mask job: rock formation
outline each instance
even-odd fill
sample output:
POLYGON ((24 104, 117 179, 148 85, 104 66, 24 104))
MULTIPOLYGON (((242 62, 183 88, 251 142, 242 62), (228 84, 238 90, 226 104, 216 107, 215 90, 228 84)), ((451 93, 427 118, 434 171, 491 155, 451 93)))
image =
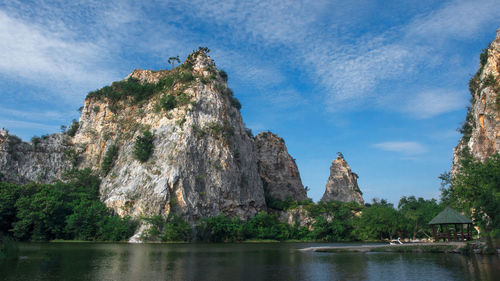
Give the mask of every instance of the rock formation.
POLYGON ((460 158, 463 153, 469 154, 476 159, 483 161, 487 160, 491 155, 500 151, 500 27, 495 38, 488 48, 484 50, 480 57, 480 67, 477 73, 469 82, 469 89, 472 96, 471 101, 471 105, 468 109, 467 116, 463 126, 460 130, 463 136, 456 148, 454 150, 454 156, 452 172, 455 172, 460 158))
POLYGON ((79 168, 90 168, 102 176, 100 191, 102 200, 119 215, 136 217, 160 214, 166 216, 172 212, 182 215, 189 221, 195 221, 199 218, 221 214, 246 218, 254 216, 258 211, 266 209, 262 182, 258 173, 255 146, 251 135, 247 133, 239 111, 241 105, 227 86, 225 73, 221 74, 204 51, 193 52, 181 66, 169 71, 134 70, 127 78, 89 94, 85 100, 80 120, 72 125, 72 137, 60 134, 53 135, 41 141, 34 153, 33 145, 17 142, 11 147, 4 136, 1 142, 0 161, 0 170, 6 178, 18 182, 32 180, 44 182, 61 178, 62 171, 74 165, 79 168), (137 161, 133 153, 136 139, 147 131, 153 133, 154 151, 146 162, 137 161), (109 165, 103 170, 103 162, 113 146, 116 155, 106 160, 109 165), (18 155, 18 160, 12 161, 13 155, 18 155))
POLYGON ((341 154, 336 159, 332 161, 332 164, 330 168, 330 175, 327 182, 324 195, 320 201, 330 201, 334 200, 336 201, 347 202, 354 201, 360 204, 364 204, 364 201, 362 197, 362 193, 357 183, 358 176, 356 173, 352 172, 350 167, 341 154))
POLYGON ((21 183, 27 183, 31 181, 40 182, 52 182, 61 178, 64 172, 69 168, 71 168, 76 160, 76 153, 68 136, 61 134, 55 134, 38 138, 33 138, 31 143, 22 142, 18 137, 9 134, 6 130, 2 129, 0 132, 0 180, 21 183))
POLYGON ((259 174, 262 180, 265 192, 270 196, 277 199, 284 200, 289 196, 295 200, 302 201, 307 199, 306 189, 303 186, 297 166, 294 159, 290 156, 284 141, 281 137, 270 132, 261 132, 255 138, 257 153, 259 174))

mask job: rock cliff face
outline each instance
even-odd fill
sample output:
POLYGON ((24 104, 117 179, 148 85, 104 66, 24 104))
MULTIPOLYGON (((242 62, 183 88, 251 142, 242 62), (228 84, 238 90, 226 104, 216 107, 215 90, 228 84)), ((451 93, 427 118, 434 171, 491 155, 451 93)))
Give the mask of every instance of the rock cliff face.
POLYGON ((127 78, 89 94, 85 101, 80 120, 73 124, 74 129, 70 137, 66 134, 56 134, 42 140, 35 151, 32 144, 23 143, 3 133, 0 139, 0 169, 5 179, 17 182, 35 181, 46 182, 61 178, 62 172, 74 165, 79 168, 90 168, 103 177, 100 189, 102 200, 120 215, 136 217, 160 214, 166 216, 173 212, 181 215, 191 222, 199 218, 221 214, 246 218, 254 216, 258 211, 266 209, 263 186, 257 168, 257 159, 253 137, 247 133, 239 111, 241 105, 227 86, 225 73, 220 73, 210 58, 202 50, 192 53, 181 66, 169 71, 134 70, 127 78), (153 134, 153 153, 146 162, 137 161, 133 153, 136 139, 147 131, 153 134), (114 147, 118 152, 112 155, 106 151, 114 147), (108 168, 103 170, 103 161, 108 163, 108 168))
POLYGON ((262 132, 255 137, 255 141, 257 152, 259 173, 263 183, 265 192, 275 199, 285 200, 288 196, 299 201, 307 200, 306 190, 303 186, 297 166, 294 159, 288 153, 284 140, 278 136, 270 132, 262 132))
POLYGON ((364 204, 361 191, 358 186, 357 181, 358 175, 352 171, 348 164, 341 155, 334 159, 330 168, 330 175, 326 185, 325 192, 321 200, 322 201, 329 201, 333 200, 337 201, 346 202, 354 201, 360 204, 364 204))
POLYGON ((141 83, 151 83, 157 87, 162 83, 166 85, 142 103, 132 104, 127 100, 112 104, 106 99, 90 96, 86 99, 80 122, 80 127, 74 139, 75 143, 86 143, 86 150, 81 154, 85 160, 82 165, 94 168, 100 166, 107 149, 113 144, 119 146, 119 152, 112 168, 104 178, 101 187, 102 200, 119 214, 137 216, 157 214, 167 215, 172 212, 182 215, 191 221, 204 217, 222 214, 249 218, 265 207, 263 188, 257 169, 257 161, 253 141, 247 133, 243 124, 237 103, 225 81, 207 55, 201 51, 195 53, 181 66, 172 71, 162 71, 158 72, 137 70, 130 74, 128 79, 135 78, 141 83), (150 159, 143 164, 133 158, 134 140, 146 130, 154 134, 154 151, 150 159))
POLYGON ((468 110, 466 119, 461 129, 463 136, 456 148, 454 150, 454 158, 452 172, 456 171, 459 160, 463 153, 469 154, 476 159, 483 161, 487 160, 493 153, 500 152, 500 28, 498 28, 496 37, 486 50, 484 50, 480 57, 480 67, 477 73, 469 82, 469 89, 472 95, 470 108, 468 110))
POLYGON ((75 161, 76 152, 73 148, 70 138, 62 134, 55 134, 38 138, 34 138, 31 143, 25 143, 15 136, 9 134, 6 130, 2 129, 0 133, 0 180, 21 183, 27 183, 31 181, 40 182, 52 182, 61 178, 64 172, 68 169, 72 168, 75 161))

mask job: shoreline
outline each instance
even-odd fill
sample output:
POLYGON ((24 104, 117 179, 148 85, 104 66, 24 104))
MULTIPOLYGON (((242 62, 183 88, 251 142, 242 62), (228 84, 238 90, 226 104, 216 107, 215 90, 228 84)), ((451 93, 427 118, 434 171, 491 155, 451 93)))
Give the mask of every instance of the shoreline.
POLYGON ((311 247, 300 249, 298 250, 302 252, 321 252, 328 253, 351 252, 359 252, 363 253, 370 252, 384 252, 407 253, 440 253, 479 254, 500 254, 500 249, 495 249, 495 252, 490 252, 485 249, 481 243, 480 245, 464 242, 437 242, 435 243, 412 243, 396 245, 380 245, 374 246, 370 245, 352 246, 333 246, 311 247))

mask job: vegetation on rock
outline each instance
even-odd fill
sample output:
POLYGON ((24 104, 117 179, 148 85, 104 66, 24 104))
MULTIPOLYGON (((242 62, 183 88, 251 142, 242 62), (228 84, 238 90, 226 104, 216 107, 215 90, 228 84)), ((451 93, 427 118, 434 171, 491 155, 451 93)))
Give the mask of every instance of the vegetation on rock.
POLYGON ((441 175, 443 183, 442 194, 442 199, 445 203, 454 207, 462 211, 471 216, 481 229, 483 234, 487 237, 491 237, 496 238, 500 237, 500 156, 498 153, 493 155, 483 163, 474 159, 470 156, 462 156, 457 173, 452 177, 448 174, 441 175))
POLYGON ((101 164, 101 170, 104 175, 107 175, 113 166, 114 162, 117 158, 119 149, 118 145, 114 144, 112 144, 108 149, 105 154, 105 155, 101 164))
POLYGON ((144 163, 145 162, 149 159, 153 152, 154 148, 153 139, 154 141, 154 135, 149 131, 145 131, 142 136, 138 136, 135 141, 133 152, 134 158, 139 161, 144 163))

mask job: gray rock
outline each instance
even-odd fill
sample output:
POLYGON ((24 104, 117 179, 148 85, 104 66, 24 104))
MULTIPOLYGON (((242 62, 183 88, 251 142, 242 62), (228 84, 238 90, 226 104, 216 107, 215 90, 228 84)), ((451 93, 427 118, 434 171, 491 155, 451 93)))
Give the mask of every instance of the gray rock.
POLYGON ((255 142, 257 150, 259 173, 264 185, 264 189, 273 197, 284 201, 288 196, 298 201, 302 201, 307 199, 306 191, 302 183, 298 169, 294 159, 288 153, 284 140, 277 135, 270 132, 263 132, 256 135, 255 142))
POLYGON ((500 28, 498 28, 496 37, 489 46, 488 51, 488 58, 479 77, 477 90, 473 94, 473 100, 470 113, 472 117, 465 121, 473 128, 470 136, 464 135, 457 146, 454 150, 454 155, 452 173, 456 173, 461 156, 464 151, 468 151, 477 160, 484 161, 488 159, 491 155, 500 151, 500 106, 499 102, 500 88, 500 28), (488 85, 487 81, 489 77, 493 77, 496 81, 496 85, 488 85))
POLYGON ((11 182, 24 184, 30 182, 35 182, 50 183, 62 178, 64 172, 72 168, 78 161, 77 149, 73 147, 71 140, 68 136, 61 134, 55 134, 43 137, 38 139, 34 139, 34 143, 30 143, 24 142, 17 137, 9 134, 6 130, 2 129, 0 132, 0 173, 3 175, 1 180, 11 182))
POLYGON ((325 192, 321 200, 322 201, 333 201, 349 202, 354 201, 360 204, 364 204, 364 201, 362 197, 362 193, 359 187, 357 182, 358 176, 356 173, 352 172, 350 167, 341 155, 334 159, 330 168, 330 175, 326 185, 325 192))

